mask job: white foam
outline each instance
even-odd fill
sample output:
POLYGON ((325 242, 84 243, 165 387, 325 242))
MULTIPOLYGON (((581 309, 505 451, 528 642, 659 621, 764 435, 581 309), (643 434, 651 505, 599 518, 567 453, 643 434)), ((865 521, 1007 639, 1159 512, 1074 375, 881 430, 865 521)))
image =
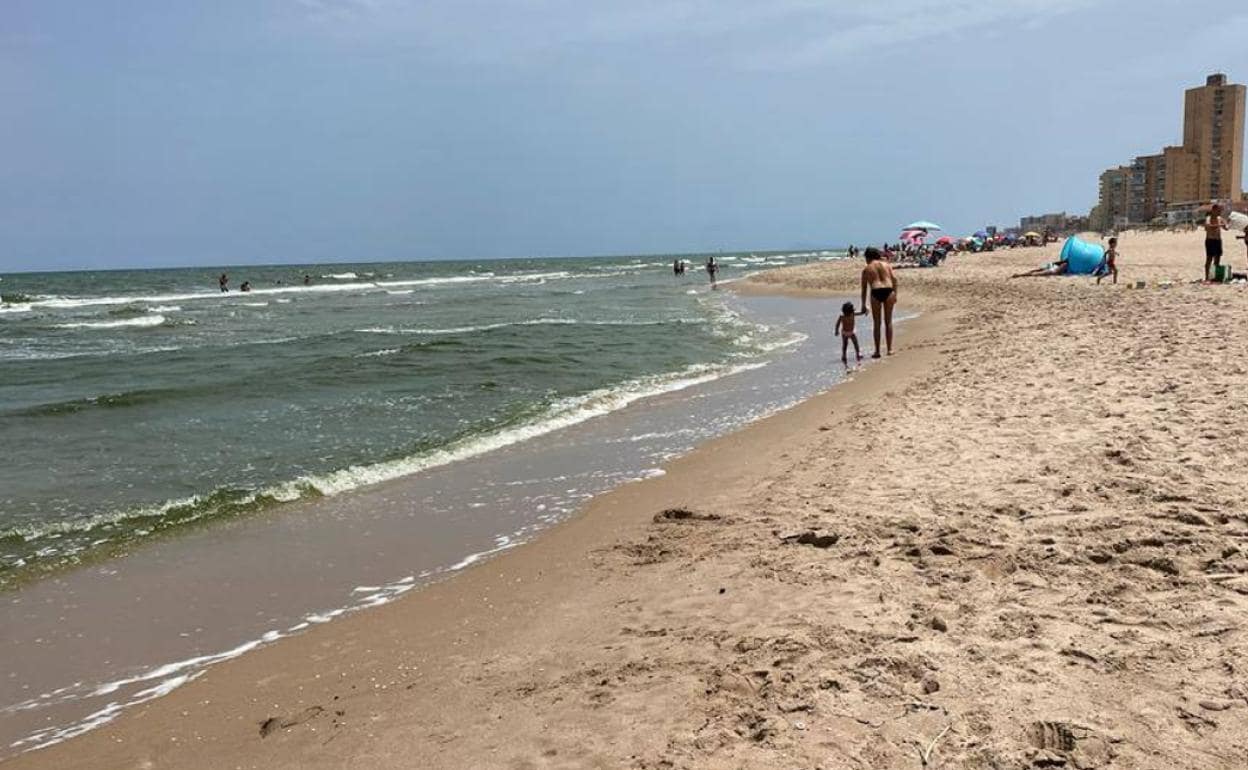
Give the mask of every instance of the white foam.
POLYGON ((446 335, 472 333, 517 326, 564 325, 570 325, 580 323, 573 319, 544 318, 515 322, 505 322, 457 327, 441 328, 370 327, 354 330, 358 333, 391 334, 429 335, 446 335))
POLYGON ((304 489, 311 489, 325 496, 335 495, 365 486, 392 480, 483 454, 559 430, 623 408, 641 399, 680 390, 767 365, 764 361, 733 366, 717 365, 695 365, 673 374, 636 379, 613 388, 598 389, 585 394, 560 400, 551 406, 543 417, 533 422, 496 433, 456 442, 432 452, 368 465, 353 466, 323 475, 306 476, 260 492, 284 500, 301 496, 304 489))
MULTIPOLYGON (((125 709, 163 696, 200 676, 207 667, 241 656, 253 650, 299 633, 315 625, 328 622, 345 614, 388 603, 416 587, 416 576, 407 576, 390 584, 357 588, 353 593, 367 593, 342 607, 310 614, 284 630, 270 629, 256 638, 220 652, 198 656, 149 668, 134 675, 103 683, 90 685, 79 682, 0 709, 0 714, 15 713, 88 698, 100 698, 117 695, 126 688, 154 683, 123 697, 111 700, 103 707, 70 724, 42 728, 12 743, 10 747, 29 751, 44 748, 80 735, 112 721, 125 709)), ((487 556, 518 544, 509 535, 496 539, 496 547, 470 555, 456 565, 422 573, 421 579, 438 573, 454 571, 487 556)))
POLYGON ((149 312, 157 313, 181 311, 183 309, 179 306, 173 305, 156 305, 145 309, 149 312))
MULTIPOLYGON (((382 281, 356 281, 360 276, 354 273, 342 273, 325 276, 340 282, 336 283, 262 288, 252 288, 249 295, 291 295, 351 292, 361 292, 418 287, 434 287, 467 283, 491 283, 507 284, 544 281, 576 277, 594 277, 589 274, 576 274, 566 271, 523 273, 499 277, 492 273, 488 273, 382 281)), ((28 303, 8 303, 3 307, 18 307, 22 310, 8 310, 4 312, 23 312, 28 308, 68 309, 84 307, 122 305, 136 302, 151 303, 167 303, 232 299, 238 297, 238 292, 199 291, 166 294, 81 297, 45 296, 28 303)))
POLYGON ((536 273, 520 274, 502 277, 497 279, 498 282, 507 284, 521 282, 541 281, 561 279, 572 277, 572 273, 565 271, 553 271, 555 272, 536 273))
POLYGON ((32 308, 32 303, 4 303, 0 305, 0 314, 30 312, 32 308))
POLYGON ((360 358, 371 357, 383 357, 396 354, 400 352, 401 348, 391 348, 387 349, 383 349, 358 354, 354 357, 360 358))
POLYGON ((65 323, 57 324, 57 328, 68 329, 106 329, 130 327, 152 327, 161 325, 167 320, 160 313, 155 315, 107 321, 65 323))

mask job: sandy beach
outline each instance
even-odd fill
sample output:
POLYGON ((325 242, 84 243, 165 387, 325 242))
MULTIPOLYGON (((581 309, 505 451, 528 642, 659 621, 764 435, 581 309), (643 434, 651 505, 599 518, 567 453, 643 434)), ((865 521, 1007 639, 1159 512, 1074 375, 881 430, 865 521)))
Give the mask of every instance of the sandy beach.
MULTIPOLYGON (((1122 235, 1117 286, 1082 277, 1006 280, 1007 275, 1054 259, 1058 246, 955 257, 938 269, 899 271, 899 309, 923 314, 898 329, 897 355, 858 373, 847 383, 669 463, 666 474, 595 498, 580 515, 540 538, 444 582, 209 669, 202 677, 81 737, 4 762, 4 768, 1097 768, 1243 768, 1248 758, 1248 494, 1244 491, 1248 294, 1243 286, 1192 285, 1204 266, 1199 234, 1122 235)), ((856 297, 859 263, 831 263, 766 272, 739 290, 856 297)), ((1242 244, 1228 240, 1228 260, 1238 270, 1246 263, 1242 244)), ((840 356, 828 334, 829 367, 840 356)))

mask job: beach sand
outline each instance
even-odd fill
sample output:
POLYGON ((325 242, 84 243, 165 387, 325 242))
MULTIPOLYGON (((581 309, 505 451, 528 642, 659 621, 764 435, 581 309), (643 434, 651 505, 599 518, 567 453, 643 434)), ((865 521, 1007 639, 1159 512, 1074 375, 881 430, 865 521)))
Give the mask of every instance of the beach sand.
MULTIPOLYGON (((80 738, 5 762, 5 768, 923 768, 1243 768, 1248 762, 1248 497, 1245 488, 1248 357, 1248 289, 1188 284, 1204 267, 1199 234, 1123 235, 1120 284, 1095 286, 1090 278, 1004 279, 1010 273, 1053 259, 1057 247, 954 257, 941 269, 900 271, 900 307, 925 314, 898 329, 898 354, 822 395, 671 462, 666 475, 600 496, 579 516, 538 540, 437 585, 210 669, 203 677, 80 738), (1127 283, 1163 279, 1175 285, 1128 290, 1127 283)), ((858 264, 821 264, 764 274, 747 289, 840 295, 857 289, 858 264)), ((1228 240, 1230 263, 1245 265, 1242 244, 1228 240)))

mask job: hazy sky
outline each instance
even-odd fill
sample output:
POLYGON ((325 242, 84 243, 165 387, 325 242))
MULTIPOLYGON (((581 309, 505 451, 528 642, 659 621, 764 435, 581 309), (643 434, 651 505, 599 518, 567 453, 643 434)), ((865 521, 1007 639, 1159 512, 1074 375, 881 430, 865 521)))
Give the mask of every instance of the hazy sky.
POLYGON ((1086 211, 1095 199, 1098 171, 1181 139, 1182 91, 1216 70, 1248 82, 1248 5, 1220 2, 1211 13, 1178 0, 877 0, 858 2, 707 0, 250 0, 0 0, 0 270, 48 268, 695 251, 880 241, 914 218, 931 218, 958 232, 1051 210, 1086 211))

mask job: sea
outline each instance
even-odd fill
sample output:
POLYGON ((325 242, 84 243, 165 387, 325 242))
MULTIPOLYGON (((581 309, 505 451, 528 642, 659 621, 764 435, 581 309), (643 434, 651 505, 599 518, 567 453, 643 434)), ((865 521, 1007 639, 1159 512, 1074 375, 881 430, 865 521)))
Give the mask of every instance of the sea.
POLYGON ((375 605, 520 543, 571 514, 593 494, 659 473, 665 460, 832 385, 844 375, 828 340, 839 303, 738 296, 730 285, 757 270, 845 257, 842 251, 719 253, 719 289, 711 288, 701 255, 686 255, 688 273, 673 276, 673 255, 510 260, 324 264, 91 272, 0 274, 0 429, 5 449, 0 469, 0 624, 12 673, 0 687, 0 757, 73 737, 198 676, 204 667, 355 610, 375 605))

